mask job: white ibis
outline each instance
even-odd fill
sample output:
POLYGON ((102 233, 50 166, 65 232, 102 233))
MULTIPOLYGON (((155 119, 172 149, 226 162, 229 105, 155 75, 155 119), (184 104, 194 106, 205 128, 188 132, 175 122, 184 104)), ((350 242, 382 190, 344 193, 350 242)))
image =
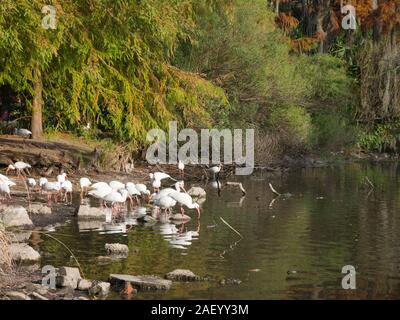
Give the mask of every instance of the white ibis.
POLYGON ((70 195, 70 201, 72 204, 72 198, 73 186, 71 182, 72 181, 67 180, 61 183, 61 189, 65 191, 64 200, 66 202, 68 202, 68 195, 70 195))
POLYGON ((57 176, 57 182, 61 183, 60 184, 66 181, 67 177, 67 174, 65 173, 63 173, 57 176))
POLYGON ((183 181, 179 181, 175 183, 174 188, 166 188, 161 190, 157 193, 152 196, 152 199, 156 201, 160 199, 165 196, 168 196, 170 193, 175 192, 185 191, 184 187, 184 183, 183 181))
POLYGON ((185 165, 183 161, 179 160, 178 165, 178 169, 180 173, 181 178, 183 179, 184 177, 184 171, 185 165))
MULTIPOLYGON (((4 194, 4 195, 10 199, 12 199, 11 198, 10 191, 11 193, 10 187, 17 185, 7 177, 1 174, 0 175, 0 195, 4 194)), ((1 197, 0 199, 1 201, 1 197)))
POLYGON ((100 200, 101 201, 101 205, 104 205, 104 198, 105 196, 113 191, 112 187, 108 184, 104 182, 98 182, 94 184, 92 184, 89 188, 89 190, 88 195, 89 195, 100 200))
POLYGON ((111 181, 109 184, 113 190, 117 191, 121 189, 125 189, 125 184, 118 181, 111 181))
POLYGON ((59 193, 61 189, 61 185, 58 181, 56 182, 48 182, 44 184, 43 188, 47 193, 48 202, 50 205, 52 197, 53 195, 54 197, 55 202, 57 202, 57 196, 59 193))
POLYGON ((183 206, 185 206, 190 209, 196 209, 198 213, 198 218, 200 218, 201 213, 199 204, 193 202, 193 200, 191 196, 186 193, 176 191, 174 192, 169 194, 168 196, 177 201, 181 206, 181 212, 183 216, 184 212, 183 206))
POLYGON ((32 189, 36 188, 37 184, 36 180, 33 178, 28 178, 27 180, 27 184, 30 189, 32 189))
POLYGON ((213 174, 214 178, 215 180, 215 178, 219 178, 219 174, 222 168, 222 164, 220 163, 219 165, 210 167, 210 168, 207 170, 213 174))
POLYGON ((153 191, 154 192, 158 192, 160 190, 161 184, 161 180, 158 180, 154 179, 152 183, 153 191))
POLYGON ((42 176, 39 180, 39 187, 42 194, 42 191, 44 186, 48 181, 48 179, 43 177, 42 176))
POLYGON ((155 200, 155 205, 161 208, 161 210, 164 209, 167 213, 171 213, 171 208, 175 206, 177 202, 176 200, 167 195, 165 196, 164 196, 159 199, 155 200))
POLYGON ((84 177, 82 177, 79 182, 80 183, 81 195, 81 200, 85 194, 86 195, 87 195, 88 189, 91 185, 92 184, 90 180, 88 178, 84 177))
POLYGON ((151 180, 161 180, 159 181, 166 179, 170 179, 174 181, 176 181, 177 180, 173 178, 168 174, 161 172, 157 172, 153 173, 150 173, 149 175, 151 180))
POLYGON ((6 172, 7 174, 10 170, 12 171, 16 171, 17 173, 17 175, 24 174, 25 169, 26 170, 29 176, 29 170, 31 167, 31 165, 27 163, 20 161, 19 161, 12 164, 10 164, 7 169, 6 172))
POLYGON ((142 194, 140 195, 150 195, 150 191, 148 190, 146 185, 142 184, 135 184, 136 189, 142 194))
POLYGON ((16 135, 21 136, 25 138, 29 138, 32 134, 32 132, 30 130, 22 128, 15 128, 14 133, 16 135))
POLYGON ((130 182, 129 181, 126 185, 126 188, 129 194, 131 203, 133 206, 133 199, 131 198, 135 198, 137 205, 139 203, 138 196, 141 196, 141 192, 138 190, 137 189, 134 183, 130 182))
POLYGON ((114 211, 115 207, 118 207, 118 211, 120 209, 120 205, 126 202, 127 198, 129 194, 127 190, 125 189, 121 189, 118 191, 114 191, 110 193, 103 197, 103 200, 106 202, 110 202, 114 211))

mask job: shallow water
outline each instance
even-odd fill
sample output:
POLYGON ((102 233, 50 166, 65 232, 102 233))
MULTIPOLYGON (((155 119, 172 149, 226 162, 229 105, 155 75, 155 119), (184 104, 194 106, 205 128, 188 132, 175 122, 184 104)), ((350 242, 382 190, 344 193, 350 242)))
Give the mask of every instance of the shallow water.
MULTIPOLYGON (((177 268, 189 269, 201 276, 210 275, 219 278, 237 278, 242 280, 242 284, 222 286, 215 282, 174 283, 172 289, 166 292, 140 292, 134 299, 347 299, 400 298, 400 191, 398 179, 400 168, 396 163, 374 164, 360 163, 323 168, 305 169, 293 172, 284 177, 271 180, 261 173, 241 179, 248 193, 242 200, 240 191, 234 188, 224 189, 220 198, 215 190, 207 189, 207 199, 203 206, 201 224, 194 219, 184 227, 184 231, 199 231, 199 236, 183 242, 171 242, 171 230, 176 232, 175 226, 158 223, 152 226, 140 224, 134 225, 129 231, 105 230, 102 223, 90 226, 74 219, 51 234, 66 243, 77 257, 83 268, 86 278, 107 280, 110 273, 163 275, 177 268), (139 248, 138 252, 131 251, 128 258, 105 264, 98 263, 97 256, 105 256, 104 243, 126 243, 131 248, 139 248), (356 290, 345 290, 341 288, 342 268, 346 265, 353 265, 356 269, 356 290), (280 197, 271 204, 274 195, 267 189, 270 181, 278 191, 291 193, 292 197, 280 197), (243 240, 221 221, 220 216, 243 235, 243 240), (374 186, 374 190, 365 180, 366 175, 374 186), (87 231, 88 226, 99 230, 87 231)), ((42 235, 40 239, 35 239, 36 247, 43 255, 42 264, 51 264, 55 266, 74 265, 70 255, 59 243, 42 235)), ((110 296, 113 300, 121 298, 117 293, 110 296)), ((130 219, 130 224, 136 224, 135 219, 130 219)))

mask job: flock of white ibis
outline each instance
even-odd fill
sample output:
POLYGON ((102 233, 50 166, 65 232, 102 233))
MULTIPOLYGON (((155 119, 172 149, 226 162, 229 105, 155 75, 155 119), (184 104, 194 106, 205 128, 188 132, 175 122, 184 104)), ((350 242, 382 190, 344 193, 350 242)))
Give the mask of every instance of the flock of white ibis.
MULTIPOLYGON (((139 205, 141 200, 151 204, 156 207, 159 213, 171 214, 174 207, 179 205, 181 214, 185 214, 185 209, 196 209, 199 219, 201 214, 200 205, 193 200, 192 196, 188 194, 185 188, 183 179, 185 166, 183 162, 179 160, 178 167, 181 178, 179 181, 173 178, 168 174, 163 172, 155 172, 149 174, 152 193, 145 184, 131 182, 125 183, 118 181, 105 182, 97 181, 92 181, 86 177, 80 178, 79 182, 81 202, 88 196, 98 199, 102 207, 107 207, 110 205, 113 213, 118 213, 129 200, 131 205, 135 204, 139 205), (162 188, 163 181, 170 180, 175 181, 174 185, 166 188, 162 188)), ((72 194, 74 190, 74 184, 69 180, 66 173, 59 174, 54 181, 49 181, 47 178, 41 177, 37 180, 30 176, 31 165, 24 162, 17 162, 8 166, 6 174, 15 170, 17 178, 23 181, 28 190, 28 197, 30 197, 30 192, 37 192, 47 195, 47 200, 49 205, 53 202, 63 201, 72 203, 72 194)), ((11 189, 17 183, 5 175, 0 174, 0 202, 11 199, 11 189)), ((217 165, 207 169, 217 178, 223 165, 217 165)), ((196 192, 205 195, 205 190, 196 186, 196 192)))

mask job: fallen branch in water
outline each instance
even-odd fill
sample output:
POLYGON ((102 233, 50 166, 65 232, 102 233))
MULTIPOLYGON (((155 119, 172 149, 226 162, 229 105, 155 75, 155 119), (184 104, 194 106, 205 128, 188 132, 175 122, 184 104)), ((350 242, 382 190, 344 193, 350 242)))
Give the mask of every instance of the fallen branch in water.
POLYGON ((245 238, 235 229, 227 222, 221 217, 220 218, 223 223, 224 223, 232 230, 242 238, 245 238))
POLYGON ((365 180, 371 187, 373 190, 375 188, 374 185, 368 177, 366 175, 365 180))
POLYGON ((73 253, 66 244, 65 244, 60 240, 44 232, 35 230, 34 232, 36 232, 47 236, 61 244, 62 246, 66 248, 71 255, 72 257, 75 261, 81 273, 83 278, 85 278, 83 270, 79 262, 73 253))
POLYGON ((243 183, 235 182, 227 182, 227 185, 234 186, 238 186, 241 191, 242 191, 243 195, 247 195, 245 194, 247 193, 242 184, 243 183))
POLYGON ((275 190, 271 183, 269 183, 269 187, 273 193, 277 195, 277 196, 281 196, 281 194, 277 191, 275 190))

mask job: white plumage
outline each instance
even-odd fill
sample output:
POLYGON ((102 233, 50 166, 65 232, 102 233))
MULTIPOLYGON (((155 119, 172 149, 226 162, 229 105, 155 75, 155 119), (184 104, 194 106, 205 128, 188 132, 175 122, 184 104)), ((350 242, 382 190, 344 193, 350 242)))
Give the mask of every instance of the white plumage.
POLYGON ((125 188, 125 184, 118 181, 111 181, 109 184, 113 190, 118 191, 119 189, 123 189, 125 188))

